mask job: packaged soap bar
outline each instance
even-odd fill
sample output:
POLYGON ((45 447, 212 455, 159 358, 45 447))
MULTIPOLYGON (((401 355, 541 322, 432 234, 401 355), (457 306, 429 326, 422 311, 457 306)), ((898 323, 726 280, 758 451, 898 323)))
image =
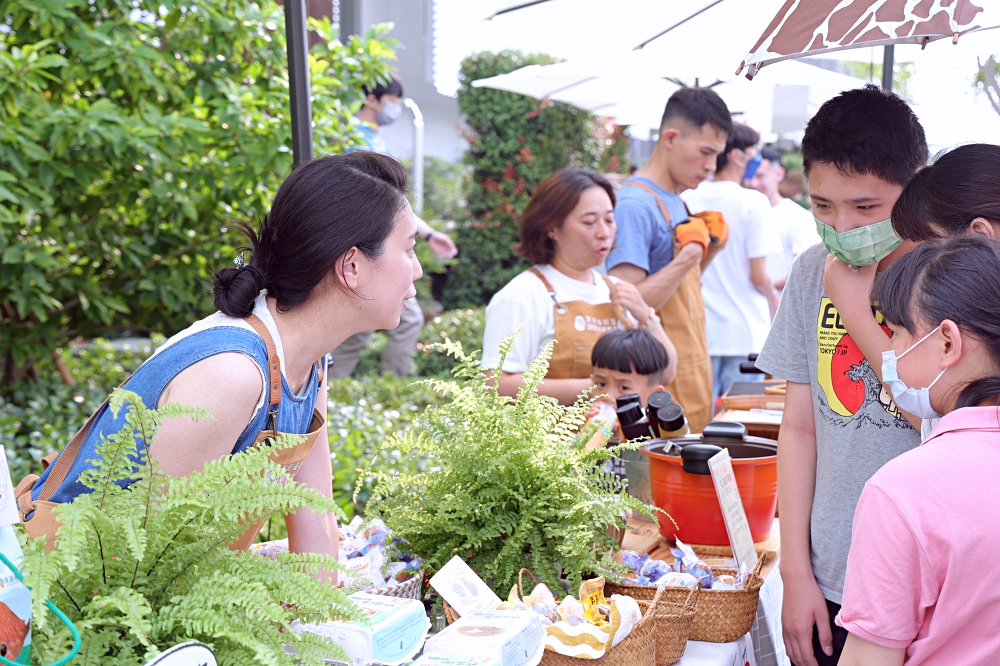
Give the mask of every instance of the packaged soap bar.
POLYGON ((426 654, 416 659, 411 666, 502 666, 501 662, 496 658, 488 656, 476 656, 460 655, 440 653, 434 653, 432 654, 426 654))
POLYGON ((500 661, 501 666, 538 666, 543 656, 545 635, 539 616, 532 611, 518 610, 497 610, 493 611, 475 611, 463 616, 444 630, 428 639, 424 649, 425 656, 437 653, 462 653, 489 656, 500 661))
POLYGON ((457 554, 439 570, 429 581, 431 586, 462 616, 477 610, 486 611, 495 610, 501 604, 501 600, 485 583, 457 554))
MULTIPOLYGON (((375 662, 389 666, 401 664, 412 658, 421 649, 430 626, 423 604, 417 600, 370 594, 361 592, 350 597, 368 616, 369 626, 354 622, 336 621, 305 625, 296 622, 291 625, 294 630, 313 632, 329 639, 347 652, 350 666, 362 666, 375 662)), ((326 663, 344 663, 332 657, 326 663)))

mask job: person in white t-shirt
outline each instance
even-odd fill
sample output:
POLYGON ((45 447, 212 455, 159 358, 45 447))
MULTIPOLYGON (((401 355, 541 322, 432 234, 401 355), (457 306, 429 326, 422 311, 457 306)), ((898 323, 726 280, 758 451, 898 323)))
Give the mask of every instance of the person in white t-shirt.
POLYGON ((783 290, 795 256, 812 246, 822 241, 816 231, 814 219, 810 212, 794 201, 781 195, 779 191, 779 185, 785 177, 785 169, 781 166, 781 154, 773 148, 763 148, 760 152, 762 159, 761 163, 755 174, 745 182, 747 187, 762 193, 767 197, 772 206, 773 218, 782 243, 782 253, 767 256, 766 264, 767 269, 779 293, 783 290))
POLYGON ((766 265, 766 257, 781 252, 781 241, 774 224, 770 201, 761 193, 743 188, 741 182, 752 177, 762 161, 755 147, 760 135, 746 124, 734 123, 724 151, 718 156, 715 180, 702 182, 696 189, 683 192, 681 197, 693 214, 708 210, 720 211, 730 225, 729 241, 702 275, 702 291, 706 313, 706 334, 712 362, 714 396, 718 399, 737 379, 755 377, 741 375, 739 367, 749 354, 759 352, 768 334, 771 320, 777 308, 778 296, 766 265))
MULTIPOLYGON (((482 359, 483 367, 498 376, 500 394, 513 396, 524 383, 522 374, 549 342, 555 341, 548 372, 539 389, 540 394, 555 397, 563 404, 572 404, 583 392, 591 388, 591 350, 603 332, 643 326, 664 345, 671 359, 676 359, 676 352, 657 316, 633 284, 597 273, 613 245, 615 234, 614 205, 616 196, 610 183, 596 172, 580 169, 562 169, 540 183, 523 213, 517 252, 536 265, 517 276, 492 297, 486 311, 482 359), (501 366, 501 344, 521 328, 501 366)), ((668 385, 676 371, 676 362, 670 362, 662 382, 668 385)))

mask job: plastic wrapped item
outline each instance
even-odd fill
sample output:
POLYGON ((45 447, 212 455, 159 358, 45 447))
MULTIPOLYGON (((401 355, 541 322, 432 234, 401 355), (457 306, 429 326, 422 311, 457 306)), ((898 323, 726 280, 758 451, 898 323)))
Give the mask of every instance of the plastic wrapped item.
MULTIPOLYGON (((360 516, 356 516, 349 524, 340 526, 339 554, 338 561, 349 570, 342 574, 340 580, 344 585, 355 590, 382 589, 394 587, 407 580, 422 568, 422 559, 406 552, 407 542, 398 538, 391 538, 391 533, 382 520, 376 518, 366 523, 360 516)), ((289 551, 288 539, 278 540, 252 544, 249 548, 250 552, 276 560, 280 554, 289 551)))

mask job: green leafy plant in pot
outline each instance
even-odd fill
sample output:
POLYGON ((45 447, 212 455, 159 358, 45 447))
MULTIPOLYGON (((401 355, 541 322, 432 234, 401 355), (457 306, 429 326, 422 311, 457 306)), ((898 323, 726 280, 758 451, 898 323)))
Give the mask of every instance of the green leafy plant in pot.
POLYGON ((70 651, 70 632, 45 612, 44 601, 50 597, 80 629, 83 645, 73 664, 139 665, 178 643, 196 639, 213 647, 220 664, 273 665, 324 664, 320 654, 346 656, 337 646, 314 634, 289 631, 290 623, 341 619, 362 620, 363 614, 344 592, 315 574, 340 570, 335 558, 314 554, 284 554, 275 560, 226 547, 250 524, 270 513, 287 514, 303 508, 340 513, 334 501, 311 488, 287 479, 285 470, 268 459, 274 449, 295 444, 300 438, 286 435, 271 444, 207 463, 201 472, 181 478, 169 477, 148 461, 141 442, 150 442, 159 424, 168 417, 208 418, 207 411, 172 404, 150 411, 135 393, 117 390, 109 403, 115 414, 127 407, 126 422, 120 432, 103 438, 94 467, 81 475, 81 482, 91 491, 54 510, 61 523, 54 548, 46 554, 44 538, 27 543, 23 566, 33 598, 33 657, 47 664, 70 651))
MULTIPOLYGON (((628 510, 654 511, 626 493, 624 483, 616 475, 603 471, 599 462, 634 444, 599 450, 585 448, 596 428, 583 426, 590 402, 584 398, 567 408, 553 398, 539 395, 536 388, 547 372, 552 343, 530 364, 516 398, 501 396, 474 356, 466 355, 461 346, 448 340, 440 347, 458 360, 452 380, 428 379, 422 381, 449 401, 428 408, 422 418, 412 426, 383 440, 369 466, 377 479, 366 509, 369 516, 380 514, 396 535, 407 540, 432 573, 458 554, 504 599, 524 566, 557 591, 561 579, 568 579, 571 590, 592 574, 616 577, 623 569, 611 558, 618 544, 608 528, 624 528, 622 518, 628 510), (406 472, 378 471, 379 456, 397 452, 429 458, 428 469, 406 472)), ((501 366, 514 341, 513 335, 501 346, 501 366)))

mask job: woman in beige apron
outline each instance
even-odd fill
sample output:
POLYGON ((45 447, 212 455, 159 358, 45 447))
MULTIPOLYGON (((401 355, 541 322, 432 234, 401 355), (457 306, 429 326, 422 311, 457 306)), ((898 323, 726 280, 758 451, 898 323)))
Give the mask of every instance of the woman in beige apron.
MULTIPOLYGON (((523 374, 529 364, 551 340, 554 344, 548 372, 538 392, 557 398, 562 404, 571 404, 591 386, 591 351, 600 336, 609 331, 645 325, 666 348, 672 360, 677 352, 659 324, 659 319, 632 284, 599 274, 594 269, 602 265, 614 242, 614 191, 609 182, 597 173, 580 169, 562 169, 538 186, 522 217, 520 241, 515 250, 536 265, 515 278, 494 296, 487 308, 483 350, 483 367, 499 375, 499 391, 513 396, 523 384, 523 374), (507 337, 519 331, 508 354, 501 365, 500 346, 507 337)), ((663 382, 671 381, 676 365, 672 361, 663 382)))
MULTIPOLYGON (((422 271, 413 251, 417 223, 405 197, 406 171, 396 160, 372 152, 320 158, 297 168, 283 183, 257 233, 243 224, 251 245, 249 257, 239 255, 236 268, 223 268, 214 276, 215 313, 170 338, 124 385, 150 406, 177 403, 206 408, 214 418, 195 422, 183 418, 165 422, 148 445, 151 459, 166 473, 180 477, 203 468, 205 463, 256 446, 283 433, 306 436, 300 445, 276 452, 274 458, 293 478, 329 496, 332 492, 332 466, 325 423, 327 353, 356 332, 395 327, 422 271)), ((113 416, 105 403, 40 478, 28 478, 17 488, 18 504, 29 534, 52 534, 55 526, 52 508, 87 490, 79 483, 80 474, 89 467, 101 435, 117 432, 125 415, 113 416)), ((335 516, 302 510, 286 517, 290 550, 337 556, 338 537, 335 516)), ((260 527, 249 530, 232 547, 246 548, 260 527)))

